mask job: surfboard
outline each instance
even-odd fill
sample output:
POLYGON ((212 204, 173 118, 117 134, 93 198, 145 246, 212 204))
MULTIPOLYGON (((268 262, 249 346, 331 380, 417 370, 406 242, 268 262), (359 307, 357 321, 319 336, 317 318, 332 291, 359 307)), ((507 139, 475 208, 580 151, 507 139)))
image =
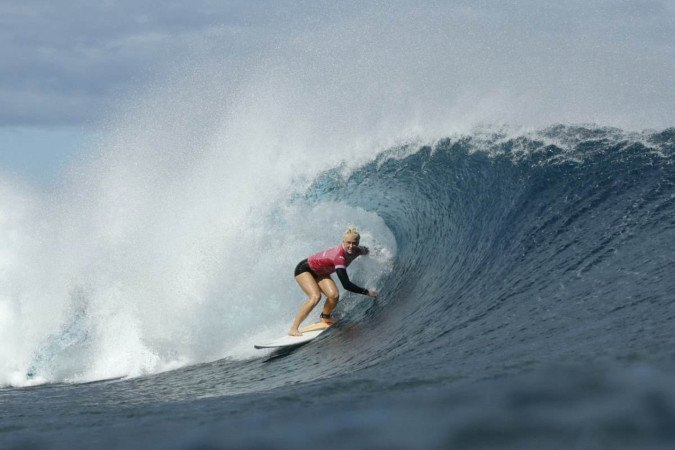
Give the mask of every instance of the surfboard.
POLYGON ((330 325, 323 323, 317 323, 299 329, 303 336, 291 336, 287 335, 262 344, 254 344, 255 349, 292 347, 306 343, 316 338, 327 329, 330 325))

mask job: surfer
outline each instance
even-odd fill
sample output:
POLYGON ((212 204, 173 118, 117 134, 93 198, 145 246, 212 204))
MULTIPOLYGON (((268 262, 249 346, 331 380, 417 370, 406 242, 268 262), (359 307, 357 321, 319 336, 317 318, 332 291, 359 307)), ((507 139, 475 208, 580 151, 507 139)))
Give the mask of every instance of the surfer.
POLYGON ((288 334, 292 336, 302 336, 298 328, 321 299, 322 292, 327 298, 320 316, 322 322, 329 324, 334 323, 331 314, 340 298, 337 286, 331 277, 332 272, 336 272, 343 287, 349 291, 376 298, 378 292, 359 287, 350 281, 346 271, 347 266, 360 255, 366 255, 370 252, 366 246, 359 246, 360 234, 355 227, 349 226, 343 237, 342 242, 337 246, 315 254, 303 260, 296 266, 294 274, 297 282, 308 297, 307 301, 302 305, 292 325, 288 334))

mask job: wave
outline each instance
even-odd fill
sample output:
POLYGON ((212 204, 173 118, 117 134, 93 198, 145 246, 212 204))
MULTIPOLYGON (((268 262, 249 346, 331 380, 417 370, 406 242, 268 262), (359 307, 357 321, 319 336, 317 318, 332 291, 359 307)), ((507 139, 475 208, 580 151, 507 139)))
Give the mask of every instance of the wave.
MULTIPOLYGON (((358 283, 381 287, 381 298, 373 304, 347 294, 338 310, 349 323, 363 323, 369 338, 358 338, 353 348, 325 356, 330 363, 302 376, 325 377, 383 363, 399 365, 423 359, 425 364, 450 364, 465 377, 477 370, 489 377, 489 367, 521 367, 550 361, 596 359, 600 347, 604 358, 635 360, 666 357, 673 343, 667 326, 673 315, 675 200, 674 171, 675 129, 633 134, 612 128, 557 126, 519 136, 502 131, 482 132, 447 138, 428 146, 405 145, 388 150, 356 168, 342 164, 305 178, 284 171, 284 183, 256 178, 254 171, 229 181, 215 195, 206 191, 214 180, 197 169, 176 184, 175 173, 120 179, 108 191, 100 186, 130 169, 107 171, 95 192, 63 193, 52 205, 44 199, 3 224, 4 248, 5 289, 0 300, 4 319, 0 382, 15 385, 60 381, 75 382, 152 373, 223 358, 245 359, 256 355, 249 345, 254 338, 284 333, 301 299, 289 272, 297 261, 318 248, 333 244, 347 222, 359 223, 375 257, 354 263, 354 277, 358 283), (266 183, 233 188, 246 177, 266 183)), ((5 190, 3 211, 18 211, 5 190)))
MULTIPOLYGON (((528 135, 512 136, 502 133, 485 133, 446 139, 403 156, 405 149, 392 150, 344 179, 337 170, 319 177, 307 195, 315 201, 336 200, 359 206, 382 217, 395 236, 398 250, 392 271, 382 281, 383 302, 360 317, 375 328, 371 336, 358 343, 360 364, 369 365, 386 360, 399 369, 417 361, 424 366, 452 367, 453 377, 499 376, 512 369, 565 361, 575 364, 601 360, 638 361, 668 360, 674 339, 668 328, 675 312, 672 301, 675 276, 675 172, 673 165, 675 130, 632 134, 609 128, 558 126, 528 135), (362 349, 377 341, 371 353, 362 349)), ((353 353, 338 358, 353 361, 353 353)))

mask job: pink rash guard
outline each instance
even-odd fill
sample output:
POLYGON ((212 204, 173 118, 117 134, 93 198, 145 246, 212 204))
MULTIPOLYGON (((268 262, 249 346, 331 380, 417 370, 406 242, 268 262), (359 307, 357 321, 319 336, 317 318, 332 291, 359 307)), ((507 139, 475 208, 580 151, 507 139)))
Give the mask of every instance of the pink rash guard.
POLYGON ((349 255, 341 243, 335 247, 330 248, 322 252, 317 253, 311 256, 307 260, 310 267, 318 276, 323 277, 328 276, 337 269, 341 268, 345 269, 355 258, 362 254, 361 248, 359 246, 353 255, 349 255))

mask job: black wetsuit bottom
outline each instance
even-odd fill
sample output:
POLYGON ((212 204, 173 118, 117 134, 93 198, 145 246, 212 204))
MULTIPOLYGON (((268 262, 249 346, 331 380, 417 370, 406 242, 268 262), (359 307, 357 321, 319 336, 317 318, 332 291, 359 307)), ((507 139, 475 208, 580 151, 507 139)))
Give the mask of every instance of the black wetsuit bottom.
POLYGON ((307 259, 303 259, 305 260, 300 261, 296 267, 294 272, 294 276, 296 276, 296 277, 302 273, 307 272, 309 272, 315 279, 319 279, 316 273, 312 271, 312 270, 309 265, 307 259))

